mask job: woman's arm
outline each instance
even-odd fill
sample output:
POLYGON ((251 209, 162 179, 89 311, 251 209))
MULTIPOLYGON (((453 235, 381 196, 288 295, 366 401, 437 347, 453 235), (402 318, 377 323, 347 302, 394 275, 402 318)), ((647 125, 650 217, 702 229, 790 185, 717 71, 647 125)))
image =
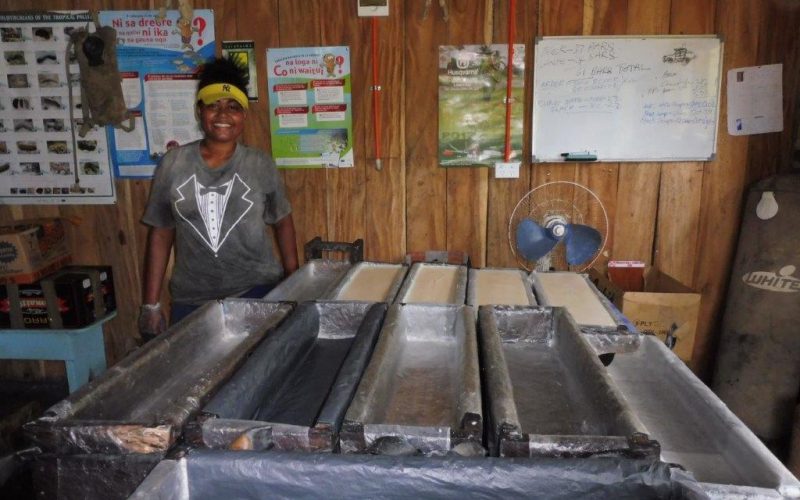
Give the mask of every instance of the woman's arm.
POLYGON ((285 276, 291 275, 298 267, 298 261, 295 230, 292 215, 290 214, 275 223, 274 227, 278 245, 283 265, 285 276))
POLYGON ((175 229, 171 227, 151 227, 148 232, 147 247, 144 269, 143 304, 158 304, 161 293, 161 289, 175 235, 175 229))

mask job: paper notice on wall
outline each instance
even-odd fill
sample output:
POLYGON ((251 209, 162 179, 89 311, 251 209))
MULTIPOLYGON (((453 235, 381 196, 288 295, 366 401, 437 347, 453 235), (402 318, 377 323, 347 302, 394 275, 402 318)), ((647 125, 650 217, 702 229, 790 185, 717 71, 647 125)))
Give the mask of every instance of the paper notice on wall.
POLYGON ((782 87, 782 64, 730 69, 728 72, 727 86, 728 104, 728 131, 730 135, 749 135, 773 132, 783 131, 782 87))
POLYGON ((145 108, 148 119, 147 136, 151 153, 155 155, 161 156, 169 149, 201 139, 202 134, 195 118, 193 102, 197 84, 195 75, 179 74, 152 74, 145 77, 144 91, 146 107, 145 108))
POLYGON ((283 48, 267 49, 267 66, 272 154, 278 166, 284 168, 328 168, 353 167, 352 95, 349 47, 333 47, 283 48))
POLYGON ((56 12, 8 12, 0 14, 0 204, 106 204, 115 202, 115 188, 109 161, 109 151, 105 127, 93 126, 83 138, 78 134, 83 118, 79 69, 72 52, 67 53, 70 34, 91 22, 91 15, 84 11, 60 11, 56 12))

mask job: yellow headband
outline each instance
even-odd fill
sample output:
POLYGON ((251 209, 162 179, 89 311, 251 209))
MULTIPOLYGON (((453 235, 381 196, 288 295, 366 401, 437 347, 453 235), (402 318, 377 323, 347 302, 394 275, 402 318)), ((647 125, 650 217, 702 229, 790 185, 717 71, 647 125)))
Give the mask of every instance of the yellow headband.
POLYGON ((231 84, 225 83, 216 83, 204 87, 197 92, 197 99, 207 105, 211 104, 221 99, 232 99, 239 103, 244 110, 248 109, 248 99, 244 92, 231 84))

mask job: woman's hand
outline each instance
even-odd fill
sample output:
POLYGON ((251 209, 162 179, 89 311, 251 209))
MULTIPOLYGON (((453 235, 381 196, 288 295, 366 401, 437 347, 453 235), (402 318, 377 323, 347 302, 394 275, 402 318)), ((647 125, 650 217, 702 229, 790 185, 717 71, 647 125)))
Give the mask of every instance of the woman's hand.
POLYGON ((145 342, 150 340, 159 335, 166 329, 166 320, 162 311, 160 303, 154 304, 143 304, 140 309, 140 313, 138 323, 139 334, 145 342))

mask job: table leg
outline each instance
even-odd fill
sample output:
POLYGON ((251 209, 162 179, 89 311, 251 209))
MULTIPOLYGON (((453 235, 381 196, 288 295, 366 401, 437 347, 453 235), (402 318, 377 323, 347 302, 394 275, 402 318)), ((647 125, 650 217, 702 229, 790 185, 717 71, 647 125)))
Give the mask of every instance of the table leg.
POLYGON ((100 375, 106 368, 106 362, 102 324, 98 324, 81 333, 69 332, 71 349, 70 359, 65 360, 70 394, 93 378, 100 375))

